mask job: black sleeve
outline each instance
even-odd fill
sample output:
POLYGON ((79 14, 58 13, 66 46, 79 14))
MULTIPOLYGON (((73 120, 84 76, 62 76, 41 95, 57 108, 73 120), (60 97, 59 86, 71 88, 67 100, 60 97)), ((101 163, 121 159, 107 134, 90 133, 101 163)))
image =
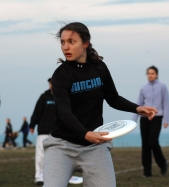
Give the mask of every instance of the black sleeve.
POLYGON ((12 126, 9 122, 6 127, 6 129, 5 133, 8 134, 14 132, 12 130, 12 126))
POLYGON ((7 129, 8 131, 7 126, 6 124, 5 132, 3 133, 7 134, 8 133, 7 129))
POLYGON ((23 130, 24 123, 23 123, 20 130, 18 131, 20 132, 24 131, 23 130))
POLYGON ((52 87, 55 103, 57 112, 58 112, 60 118, 67 128, 74 132, 78 135, 84 138, 86 133, 89 131, 80 123, 80 122, 72 112, 71 104, 70 95, 69 95, 71 87, 71 81, 66 70, 62 68, 61 70, 59 66, 59 69, 55 71, 55 72, 52 78, 52 87))
POLYGON ((107 103, 112 107, 118 110, 124 111, 128 112, 137 113, 136 108, 139 106, 136 104, 131 102, 124 98, 120 96, 119 96, 114 83, 110 73, 106 65, 105 66, 105 97, 104 97, 107 103))
POLYGON ((10 123, 10 126, 9 133, 13 133, 12 125, 10 123))
POLYGON ((32 114, 29 127, 33 129, 34 129, 37 124, 39 124, 41 118, 43 114, 45 105, 45 97, 43 93, 38 100, 35 106, 35 108, 33 114, 32 114))
POLYGON ((28 124, 25 122, 22 124, 20 131, 19 129, 19 132, 23 132, 27 127, 28 124))

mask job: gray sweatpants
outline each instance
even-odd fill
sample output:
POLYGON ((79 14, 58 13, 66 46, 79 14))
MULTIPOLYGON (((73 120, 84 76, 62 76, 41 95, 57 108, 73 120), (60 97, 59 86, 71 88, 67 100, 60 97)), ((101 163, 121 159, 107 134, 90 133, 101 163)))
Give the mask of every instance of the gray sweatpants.
POLYGON ((44 140, 43 143, 45 151, 44 166, 44 187, 67 187, 69 180, 75 171, 81 171, 83 175, 83 187, 116 187, 116 183, 113 163, 111 158, 110 149, 113 147, 111 142, 104 143, 97 145, 93 144, 89 146, 85 146, 77 145, 61 139, 50 136, 50 137, 44 140))

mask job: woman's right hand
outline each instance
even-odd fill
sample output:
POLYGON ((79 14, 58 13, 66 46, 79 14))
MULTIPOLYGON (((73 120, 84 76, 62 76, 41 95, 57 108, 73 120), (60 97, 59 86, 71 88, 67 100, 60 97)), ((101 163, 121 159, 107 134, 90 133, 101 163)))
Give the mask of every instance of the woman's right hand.
POLYGON ((112 138, 107 138, 102 136, 109 134, 108 132, 96 132, 88 131, 85 136, 85 139, 92 143, 97 144, 102 143, 106 143, 104 142, 112 140, 112 138))

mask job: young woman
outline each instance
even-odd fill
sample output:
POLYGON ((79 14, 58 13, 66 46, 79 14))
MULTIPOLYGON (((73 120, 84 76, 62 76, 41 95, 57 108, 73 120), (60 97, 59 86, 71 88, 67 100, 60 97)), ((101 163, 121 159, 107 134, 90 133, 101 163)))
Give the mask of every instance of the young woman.
POLYGON ((153 108, 139 106, 119 96, 109 71, 102 59, 92 47, 90 40, 90 34, 88 29, 83 23, 75 22, 66 25, 58 32, 57 37, 60 38, 61 46, 62 51, 66 59, 60 67, 56 69, 52 77, 54 98, 56 107, 56 119, 51 131, 51 136, 43 142, 45 151, 44 172, 44 187, 67 187, 68 182, 72 175, 76 171, 82 171, 84 180, 83 185, 85 187, 115 187, 116 185, 114 170, 112 159, 109 151, 112 147, 111 139, 103 137, 103 135, 109 134, 105 132, 101 133, 93 132, 94 129, 103 124, 103 119, 102 115, 103 109, 103 100, 105 99, 110 106, 119 110, 141 114, 151 119, 157 111, 153 108))
MULTIPOLYGON (((152 152, 153 152, 155 160, 157 164, 161 169, 161 174, 164 175, 167 173, 167 165, 166 160, 163 155, 161 148, 158 141, 161 129, 162 120, 163 118, 164 128, 168 128, 169 118, 169 114, 168 116, 169 108, 169 97, 167 87, 162 83, 158 81, 158 69, 154 66, 152 66, 147 69, 147 73, 148 83, 141 88, 137 104, 142 105, 151 105, 157 108, 158 112, 158 114, 154 117, 152 121, 150 121, 146 118, 145 117, 141 117, 140 121, 140 125, 142 141, 142 163, 144 168, 143 175, 146 177, 151 177, 152 175, 152 152)), ((137 122, 138 116, 139 115, 135 114, 133 116, 133 120, 137 122)))

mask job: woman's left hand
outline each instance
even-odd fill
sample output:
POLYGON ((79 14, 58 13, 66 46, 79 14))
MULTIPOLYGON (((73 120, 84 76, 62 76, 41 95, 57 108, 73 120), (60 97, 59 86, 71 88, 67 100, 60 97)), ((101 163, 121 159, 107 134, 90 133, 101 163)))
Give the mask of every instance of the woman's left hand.
POLYGON ((154 117, 156 113, 157 115, 158 111, 157 112, 156 108, 145 106, 140 106, 136 108, 137 113, 142 116, 148 117, 149 120, 152 120, 154 117))
POLYGON ((168 126, 168 124, 166 123, 164 123, 164 128, 167 128, 168 126))

